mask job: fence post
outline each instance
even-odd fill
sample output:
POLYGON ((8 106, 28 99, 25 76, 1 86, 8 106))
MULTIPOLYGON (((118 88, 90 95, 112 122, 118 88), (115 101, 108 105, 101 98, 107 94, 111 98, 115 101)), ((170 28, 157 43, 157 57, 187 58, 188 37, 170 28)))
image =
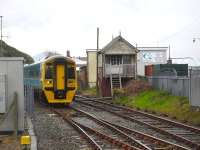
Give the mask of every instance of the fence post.
POLYGON ((18 134, 18 96, 16 92, 14 94, 14 100, 13 98, 14 104, 14 134, 16 138, 18 134))
POLYGON ((191 107, 191 88, 192 84, 191 86, 192 74, 192 69, 189 69, 189 103, 191 107))

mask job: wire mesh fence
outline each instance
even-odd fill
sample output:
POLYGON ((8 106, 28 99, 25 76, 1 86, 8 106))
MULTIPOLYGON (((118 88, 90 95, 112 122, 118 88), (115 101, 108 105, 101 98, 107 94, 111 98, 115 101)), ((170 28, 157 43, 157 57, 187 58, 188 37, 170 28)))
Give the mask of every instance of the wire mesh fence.
POLYGON ((34 89, 31 85, 27 84, 24 86, 24 88, 25 92, 24 90, 25 96, 25 110, 27 114, 31 116, 33 114, 34 110, 34 89))

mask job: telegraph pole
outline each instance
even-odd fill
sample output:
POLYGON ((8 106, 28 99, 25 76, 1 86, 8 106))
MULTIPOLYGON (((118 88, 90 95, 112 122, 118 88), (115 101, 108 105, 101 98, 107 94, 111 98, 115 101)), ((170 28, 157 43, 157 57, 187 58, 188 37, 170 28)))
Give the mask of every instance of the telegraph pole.
POLYGON ((98 97, 99 95, 99 85, 98 81, 99 83, 98 76, 98 58, 99 44, 99 26, 97 29, 97 49, 96 56, 97 60, 96 63, 97 61, 96 66, 97 64, 96 69, 96 75, 97 73, 96 78, 97 78, 96 81, 96 87, 98 97))
POLYGON ((3 43, 2 40, 3 36, 2 31, 2 22, 3 16, 0 16, 0 23, 1 21, 0 26, 1 30, 1 34, 0 37, 1 35, 0 40, 1 40, 0 45, 0 50, 2 50, 2 46, 3 48, 2 43, 3 43))
POLYGON ((170 44, 169 46, 169 50, 168 48, 169 52, 169 57, 167 61, 168 64, 172 64, 171 53, 170 44))

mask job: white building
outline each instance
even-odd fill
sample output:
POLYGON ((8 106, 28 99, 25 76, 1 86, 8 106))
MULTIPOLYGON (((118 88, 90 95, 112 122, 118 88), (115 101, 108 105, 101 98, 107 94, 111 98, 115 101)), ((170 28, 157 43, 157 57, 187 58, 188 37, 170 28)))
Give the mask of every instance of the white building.
POLYGON ((167 63, 167 53, 168 47, 137 47, 137 48, 139 51, 137 55, 137 74, 141 76, 144 76, 145 74, 145 65, 158 64, 163 64, 167 63))

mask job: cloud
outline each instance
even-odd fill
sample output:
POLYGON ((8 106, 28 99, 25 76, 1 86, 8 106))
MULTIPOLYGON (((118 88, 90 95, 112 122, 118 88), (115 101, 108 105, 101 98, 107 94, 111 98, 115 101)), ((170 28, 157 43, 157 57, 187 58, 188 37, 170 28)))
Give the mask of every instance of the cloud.
MULTIPOLYGON (((111 40, 112 35, 117 36, 120 30, 125 38, 133 44, 139 43, 139 45, 150 44, 156 44, 159 40, 165 46, 171 43, 176 49, 172 52, 176 55, 183 50, 180 45, 184 45, 183 43, 174 41, 184 40, 184 37, 180 38, 180 33, 176 34, 176 36, 171 36, 178 32, 178 31, 185 32, 185 26, 189 26, 192 27, 191 22, 194 22, 200 12, 199 8, 200 1, 196 0, 168 0, 166 1, 154 0, 83 0, 7 0, 1 0, 0 11, 0 15, 4 15, 4 34, 9 35, 9 38, 4 40, 19 49, 32 55, 34 55, 42 51, 49 50, 53 50, 65 54, 65 51, 69 49, 72 55, 85 55, 85 49, 90 48, 96 48, 96 28, 100 26, 100 48, 106 45, 111 40)), ((180 54, 188 55, 191 54, 184 49, 185 52, 180 54)), ((197 30, 198 26, 194 26, 194 34, 197 30)), ((190 44, 184 47, 192 48, 190 44)), ((189 37, 192 37, 191 32, 189 37)))

